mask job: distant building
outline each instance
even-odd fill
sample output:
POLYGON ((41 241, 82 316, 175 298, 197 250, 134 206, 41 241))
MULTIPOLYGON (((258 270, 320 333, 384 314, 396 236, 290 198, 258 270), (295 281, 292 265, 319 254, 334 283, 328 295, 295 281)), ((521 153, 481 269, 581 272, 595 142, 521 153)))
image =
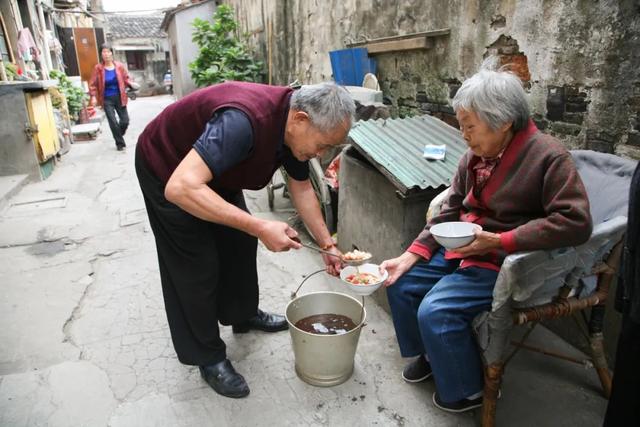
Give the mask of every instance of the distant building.
POLYGON ((142 96, 147 96, 166 93, 162 83, 164 75, 169 69, 169 53, 167 35, 160 27, 163 20, 163 15, 109 15, 107 19, 107 40, 113 47, 116 60, 126 64, 132 78, 142 86, 138 94, 142 96))
POLYGON ((191 76, 189 69, 189 63, 195 60, 198 54, 198 47, 192 40, 193 29, 192 23, 196 17, 205 20, 211 20, 217 6, 217 1, 210 0, 206 1, 194 2, 190 3, 184 2, 175 8, 171 9, 166 12, 161 25, 162 29, 167 33, 170 46, 171 67, 173 80, 173 90, 178 99, 194 91, 197 87, 191 76))

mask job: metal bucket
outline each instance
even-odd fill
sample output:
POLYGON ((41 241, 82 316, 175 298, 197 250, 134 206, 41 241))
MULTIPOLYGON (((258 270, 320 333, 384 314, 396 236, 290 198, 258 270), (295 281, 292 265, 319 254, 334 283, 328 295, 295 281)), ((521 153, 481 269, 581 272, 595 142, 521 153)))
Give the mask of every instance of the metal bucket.
POLYGON ((355 354, 361 330, 366 317, 366 312, 362 303, 350 296, 341 293, 321 291, 306 294, 292 300, 288 305, 285 313, 289 326, 295 360, 295 369, 298 376, 304 381, 312 385, 327 387, 340 384, 349 379, 353 372, 355 354), (327 335, 311 334, 295 327, 296 322, 308 316, 329 313, 344 315, 352 319, 357 324, 355 328, 346 333, 338 335, 327 335))

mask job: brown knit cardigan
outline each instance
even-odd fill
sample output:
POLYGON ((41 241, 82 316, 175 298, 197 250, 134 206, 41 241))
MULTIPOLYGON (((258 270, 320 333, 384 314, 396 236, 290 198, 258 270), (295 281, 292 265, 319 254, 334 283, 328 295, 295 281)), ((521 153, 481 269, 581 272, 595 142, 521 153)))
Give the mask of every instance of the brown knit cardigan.
MULTIPOLYGON (((440 247, 428 230, 434 224, 449 221, 464 221, 480 224, 487 232, 500 233, 502 248, 483 256, 471 257, 462 261, 461 267, 472 265, 498 270, 506 255, 516 251, 546 249, 577 245, 587 241, 592 231, 592 223, 586 191, 568 150, 556 139, 539 131, 531 120, 526 128, 516 133, 480 194, 475 198, 473 188, 475 180, 473 167, 480 159, 469 150, 461 159, 452 183, 450 194, 439 215, 435 216, 407 250, 428 259, 440 247)), ((445 251, 445 257, 450 259, 461 257, 450 251, 445 251)))

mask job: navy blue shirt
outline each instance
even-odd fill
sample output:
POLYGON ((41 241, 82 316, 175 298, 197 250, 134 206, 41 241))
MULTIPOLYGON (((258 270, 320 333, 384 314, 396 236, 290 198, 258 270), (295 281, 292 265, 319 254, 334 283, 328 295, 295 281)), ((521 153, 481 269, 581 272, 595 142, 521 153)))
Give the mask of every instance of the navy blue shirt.
POLYGON ((112 96, 119 95, 119 89, 117 77, 115 68, 111 70, 105 69, 105 84, 104 97, 108 97, 112 96))
MULTIPOLYGON (((226 108, 216 112, 207 124, 205 130, 195 143, 193 147, 210 169, 214 178, 223 174, 249 157, 253 149, 253 131, 249 119, 244 112, 235 108, 226 108)), ((308 161, 298 161, 293 155, 288 146, 281 143, 278 152, 278 156, 288 175, 297 180, 306 180, 309 176, 308 161)))

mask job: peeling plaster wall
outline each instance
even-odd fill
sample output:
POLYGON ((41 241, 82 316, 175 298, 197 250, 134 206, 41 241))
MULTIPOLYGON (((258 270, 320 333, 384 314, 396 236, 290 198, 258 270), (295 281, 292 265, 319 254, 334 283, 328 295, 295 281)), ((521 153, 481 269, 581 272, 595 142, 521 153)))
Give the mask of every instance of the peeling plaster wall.
POLYGON ((496 53, 506 60, 516 61, 518 74, 530 76, 527 84, 534 118, 541 128, 558 137, 570 148, 587 148, 640 159, 640 61, 634 52, 640 51, 640 3, 634 0, 602 1, 480 0, 401 0, 394 2, 379 0, 227 0, 234 8, 242 30, 251 34, 251 40, 268 65, 268 42, 271 38, 271 82, 284 85, 298 78, 303 84, 332 79, 328 51, 345 48, 347 42, 446 28, 450 28, 450 35, 435 38, 432 49, 377 54, 379 79, 387 102, 391 103, 395 114, 404 115, 431 113, 455 125, 449 102, 460 82, 474 73, 487 54, 496 53))

